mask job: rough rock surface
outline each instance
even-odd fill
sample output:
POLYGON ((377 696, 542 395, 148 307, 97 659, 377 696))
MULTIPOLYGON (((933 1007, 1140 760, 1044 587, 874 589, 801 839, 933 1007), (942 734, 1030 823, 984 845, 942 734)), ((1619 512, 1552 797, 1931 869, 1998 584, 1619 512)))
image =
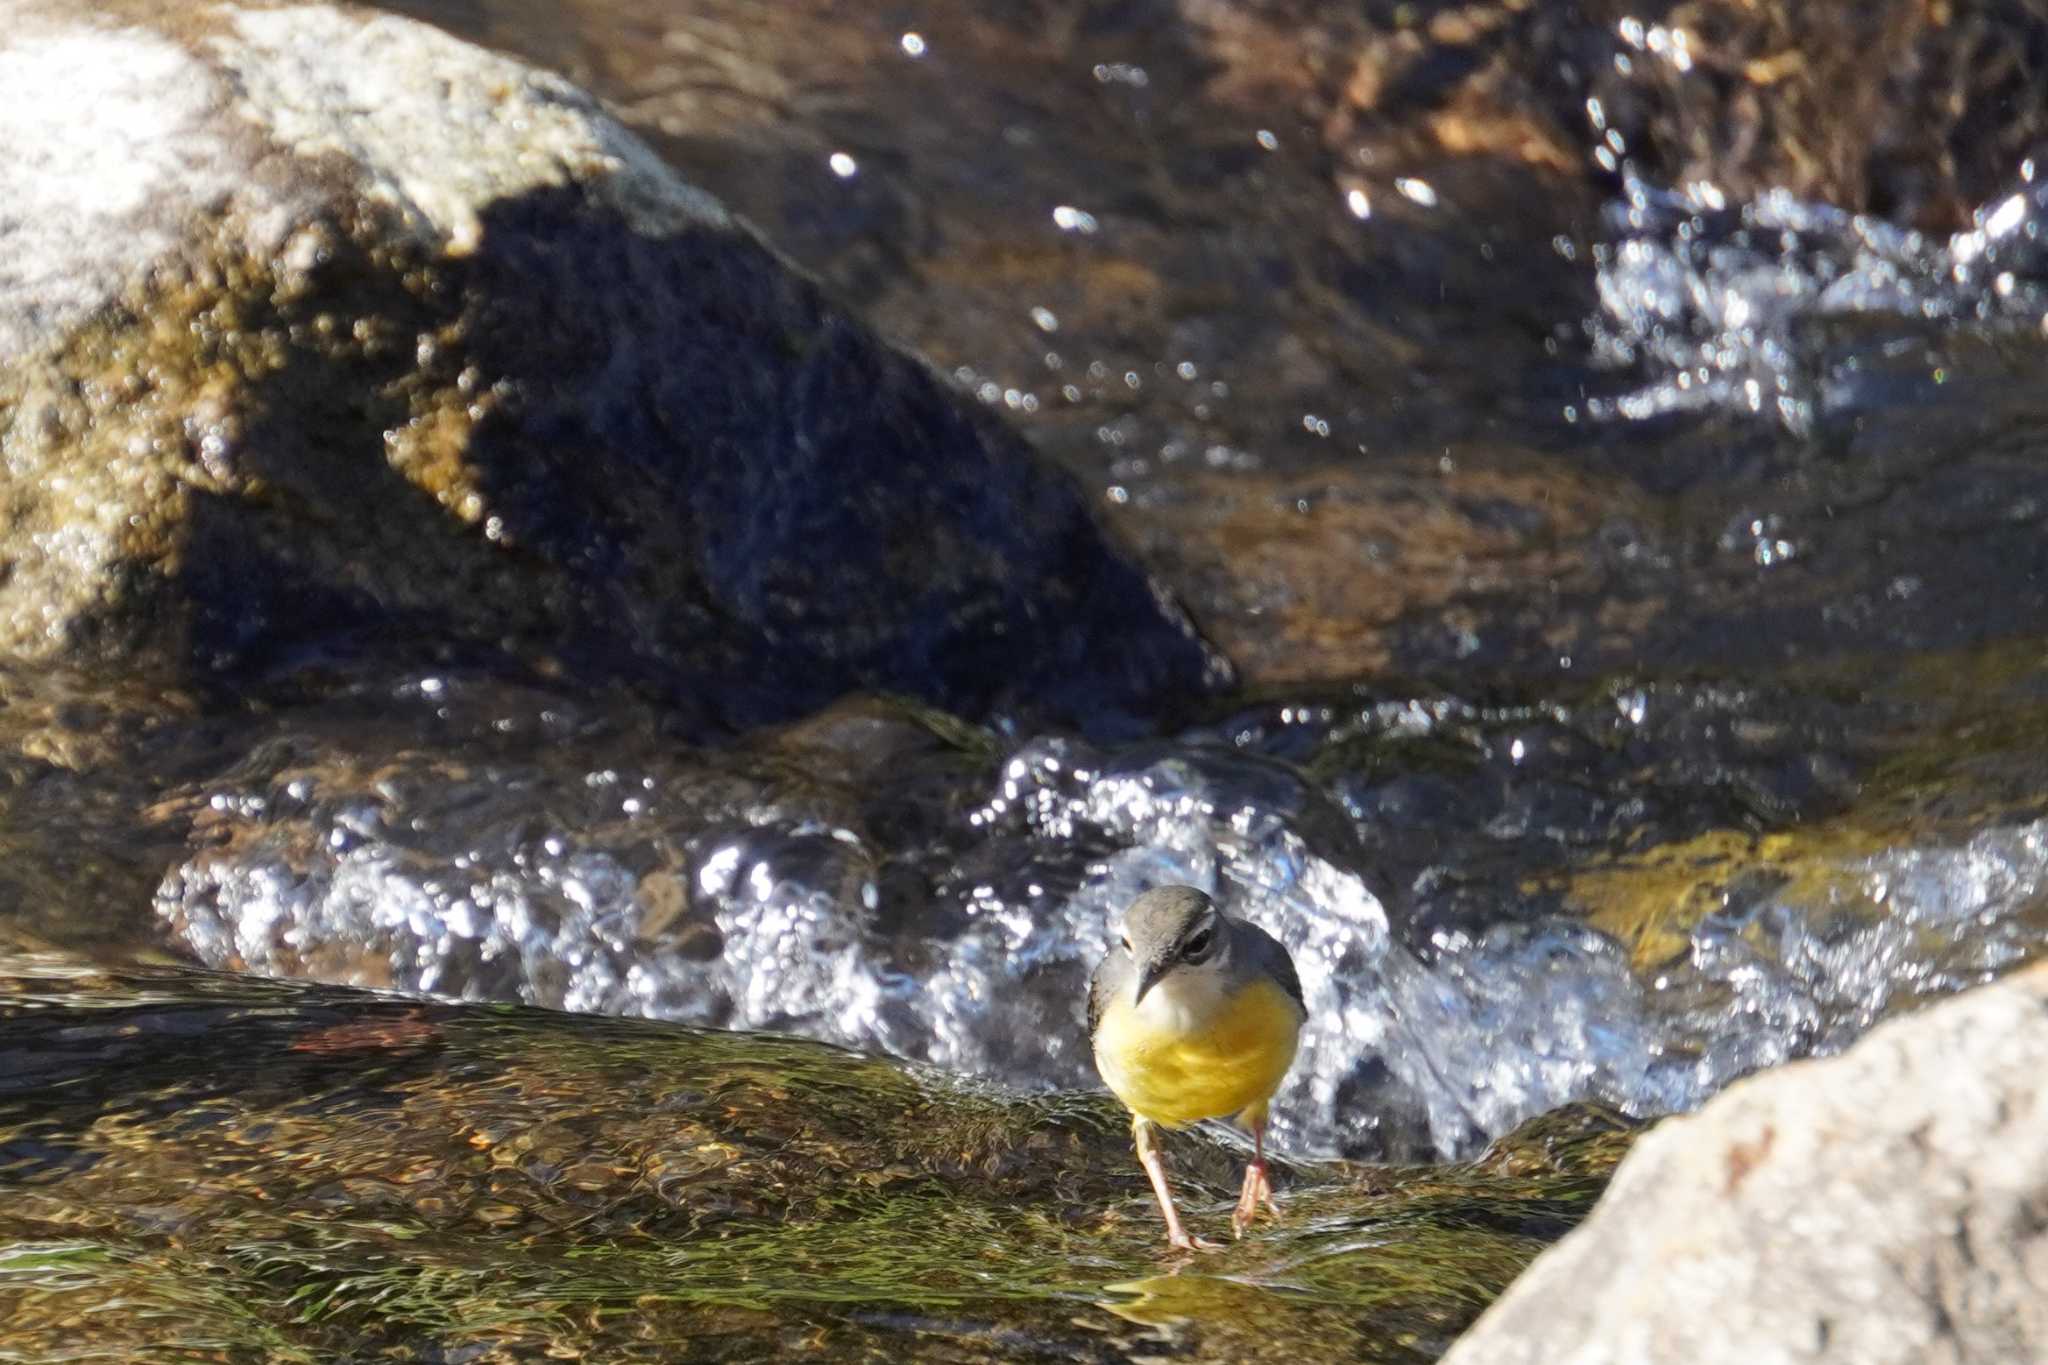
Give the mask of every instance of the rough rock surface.
POLYGON ((269 669, 340 647, 497 654, 546 672, 631 681, 744 722, 789 713, 858 685, 908 691, 966 711, 1017 701, 1080 717, 1128 716, 1215 685, 1228 673, 1146 578, 1104 542, 1076 491, 1014 437, 883 344, 569 84, 407 20, 324 6, 223 5, 194 11, 30 1, 0 6, 0 143, 17 150, 0 163, 0 453, 0 652, 21 659, 160 658, 185 675, 269 669))
POLYGON ((2048 1355, 2048 968, 2036 968, 1881 1028, 1840 1057, 1790 1066, 1738 1085, 1693 1116, 1670 1121, 1639 1141, 1587 1223, 1536 1262, 1445 1359, 1448 1364, 1727 1361, 1771 1362, 2020 1361, 2048 1355))

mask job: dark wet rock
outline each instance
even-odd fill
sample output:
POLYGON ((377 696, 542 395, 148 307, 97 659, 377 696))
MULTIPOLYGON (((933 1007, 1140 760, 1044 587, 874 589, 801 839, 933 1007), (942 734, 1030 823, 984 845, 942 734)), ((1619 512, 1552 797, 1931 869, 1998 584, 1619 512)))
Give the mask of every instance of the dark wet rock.
POLYGON ((1009 432, 875 337, 569 85, 406 20, 327 8, 223 7, 176 19, 138 8, 129 27, 55 1, 18 7, 0 54, 13 88, 7 142, 43 150, 6 164, 4 197, 40 207, 7 221, 0 293, 9 496, 0 528, 0 647, 15 658, 168 662, 170 677, 248 676, 338 651, 506 658, 543 674, 634 683, 715 721, 787 716, 859 685, 914 693, 970 713, 1006 704, 1114 727, 1217 685, 1227 672, 1139 571, 1104 542, 1076 491, 1009 432))
MULTIPOLYGON (((1321 1353, 1407 1365, 1431 1359, 1534 1254, 1582 1214, 1631 1134, 1598 1112, 1554 1116, 1470 1166, 1383 1170, 1288 1162, 1277 1175, 1284 1212, 1231 1250, 1197 1263, 1166 1255, 1121 1110, 1104 1094, 1020 1098, 815 1044, 520 1010, 476 1010, 169 970, 100 974, 53 956, 0 958, 0 1015, 10 1058, 0 1091, 0 1304, 11 1350, 34 1358, 92 1349, 114 1358, 601 1359, 873 1359, 878 1352, 957 1362, 1041 1357, 1275 1362, 1321 1353)), ((1186 1212, 1199 1227, 1225 1221, 1243 1152, 1203 1132, 1170 1140, 1186 1212)))
POLYGON ((1345 19, 1320 4, 1265 6, 1267 24, 1283 13, 1349 59, 1319 64, 1341 91, 1325 128, 1334 148, 1385 173, 1415 173, 1432 158, 1470 156, 1524 163, 1566 181, 1612 172, 1623 158, 1660 184, 1711 183, 1735 201, 1776 189, 1925 229, 1948 231, 1964 226, 1972 209, 2012 176, 2048 130, 2040 73, 2048 55, 2048 21, 2034 5, 1999 2, 1931 6, 1914 0, 1810 4, 1746 0, 1615 0, 1566 6, 1509 2, 1407 6, 1389 23, 1345 19))
POLYGON ((2037 968, 1880 1028, 1840 1058, 1801 1065, 1746 1082, 1689 1118, 1671 1120, 1639 1141, 1587 1223, 1540 1259, 1447 1357, 1447 1365, 1518 1361, 1643 1362, 1792 1358, 1817 1361, 2008 1361, 2040 1358, 2048 1348, 2048 1088, 2048 970, 2037 968))
POLYGON ((1473 654, 1501 596, 1544 598, 1592 591, 1608 574, 1599 533, 1609 520, 1640 512, 1648 501, 1622 482, 1587 476, 1565 463, 1518 451, 1461 451, 1434 459, 1357 462, 1284 473, 1222 473, 1176 479, 1172 487, 1115 507, 1111 519, 1195 608, 1203 629, 1233 656, 1248 683, 1271 686, 1338 682, 1408 667, 1409 622, 1428 620, 1444 633, 1469 635, 1473 654))

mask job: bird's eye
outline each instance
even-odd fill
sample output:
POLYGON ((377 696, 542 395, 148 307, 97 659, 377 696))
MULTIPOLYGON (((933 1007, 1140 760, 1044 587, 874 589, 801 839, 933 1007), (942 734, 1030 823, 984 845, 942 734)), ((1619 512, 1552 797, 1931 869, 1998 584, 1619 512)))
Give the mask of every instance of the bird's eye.
POLYGON ((1213 940, 1213 930, 1205 928, 1189 938, 1183 946, 1182 955, 1186 960, 1197 961, 1206 955, 1213 940))
POLYGON ((1120 941, 1122 949, 1128 953, 1131 949, 1130 940, 1125 935, 1120 941))

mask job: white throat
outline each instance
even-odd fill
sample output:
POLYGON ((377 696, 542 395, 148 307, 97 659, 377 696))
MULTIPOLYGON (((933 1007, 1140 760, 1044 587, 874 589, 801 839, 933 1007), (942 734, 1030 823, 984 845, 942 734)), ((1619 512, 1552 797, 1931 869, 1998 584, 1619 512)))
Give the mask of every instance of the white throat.
POLYGON ((1224 979, 1221 971, 1182 967, 1158 981, 1138 1003, 1136 1011, 1139 1018, 1153 1028, 1174 1033, 1195 1033, 1204 1031, 1225 1005, 1224 979))

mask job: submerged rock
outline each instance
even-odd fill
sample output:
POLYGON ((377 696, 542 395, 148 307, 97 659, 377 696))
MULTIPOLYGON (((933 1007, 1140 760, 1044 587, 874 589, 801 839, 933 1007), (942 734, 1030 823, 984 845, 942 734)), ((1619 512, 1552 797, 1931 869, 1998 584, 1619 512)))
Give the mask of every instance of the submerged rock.
MULTIPOLYGON (((91 1352, 122 1359, 848 1359, 1126 1359, 1426 1361, 1590 1202, 1629 1134, 1599 1114, 1557 1116, 1471 1166, 1372 1172, 1331 1164, 1281 1170, 1282 1214, 1229 1251, 1196 1263, 1166 1254, 1121 1109, 1105 1095, 1019 1098, 815 1044, 522 1010, 481 1010, 165 970, 100 975, 53 957, 0 957, 0 1020, 10 1048, 0 1093, 0 1306, 10 1350, 31 1358, 91 1352)), ((1198 1132, 1171 1140, 1185 1210, 1199 1226, 1224 1222, 1243 1152, 1198 1132)))
POLYGON ((2015 1361, 2048 1355, 2048 1053, 2048 969, 2039 967, 1881 1028, 1841 1057, 1797 1065, 1744 1083, 1691 1117, 1669 1121, 1639 1142, 1591 1218, 1529 1271, 1447 1357, 1447 1365, 1495 1362, 1828 1361, 2015 1361))
POLYGON ((1363 674, 1538 679, 1631 669, 1693 674, 1972 645, 2044 619, 2043 478, 2026 451, 2040 381, 2039 197, 2021 177, 2045 107, 2021 78, 2048 29, 2023 7, 1761 2, 1404 5, 1136 0, 1074 18, 1025 7, 936 8, 915 16, 798 0, 766 10, 741 0, 579 0, 538 15, 517 0, 419 1, 417 13, 578 73, 643 134, 1054 456, 1091 483, 1152 568, 1253 683, 1348 682, 1363 674), (1839 460, 1803 439, 1828 427, 1852 444, 1839 460), (1993 335, 1959 346, 1987 316, 2004 320, 1993 335), (1930 226, 1968 229, 1946 250, 1930 226))
MULTIPOLYGON (((1501 598, 1540 618, 1548 671, 1554 673, 1558 641, 1581 625, 1560 609, 1560 598, 1599 594, 1613 585, 1605 537, 1614 524, 1646 516, 1649 500, 1624 483, 1510 448, 1447 452, 1440 457, 1336 463, 1285 473, 1221 473, 1177 478, 1171 491, 1115 505, 1110 517, 1199 616, 1202 629, 1230 654, 1250 686, 1324 684, 1399 671, 1418 662, 1413 638, 1420 630, 1461 641, 1448 652, 1463 657, 1481 650, 1480 627, 1505 636, 1516 623, 1501 598)), ((1607 651, 1624 657, 1642 644, 1639 624, 1610 618, 1587 631, 1607 651)))
POLYGON ((2048 105, 2034 76, 2048 25, 2037 10, 2014 4, 1926 5, 1914 0, 1805 4, 1774 0, 1601 0, 1564 7, 1496 0, 1377 23, 1346 7, 1310 1, 1264 8, 1263 21, 1224 26, 1223 60, 1253 67, 1290 31, 1313 35, 1290 43, 1323 59, 1298 65, 1341 93, 1323 127, 1334 151, 1385 172, 1463 156, 1525 164, 1569 181, 1614 170, 1627 157, 1648 177, 1667 184, 1708 183, 1742 200, 1775 188, 1919 227, 1952 230, 2033 151, 2048 126, 2048 105))
POLYGON ((1008 432, 881 342, 569 84, 407 20, 324 6, 227 5, 187 12, 15 3, 0 51, 0 140, 34 152, 0 162, 0 198, 20 209, 0 225, 0 446, 9 476, 0 525, 0 653, 21 659, 145 659, 182 678, 279 668, 324 651, 487 655, 573 679, 631 681, 719 720, 783 716, 859 685, 911 692, 970 713, 1005 703, 1108 726, 1223 682, 1228 672, 1148 579, 1103 540, 1075 489, 1008 432))

